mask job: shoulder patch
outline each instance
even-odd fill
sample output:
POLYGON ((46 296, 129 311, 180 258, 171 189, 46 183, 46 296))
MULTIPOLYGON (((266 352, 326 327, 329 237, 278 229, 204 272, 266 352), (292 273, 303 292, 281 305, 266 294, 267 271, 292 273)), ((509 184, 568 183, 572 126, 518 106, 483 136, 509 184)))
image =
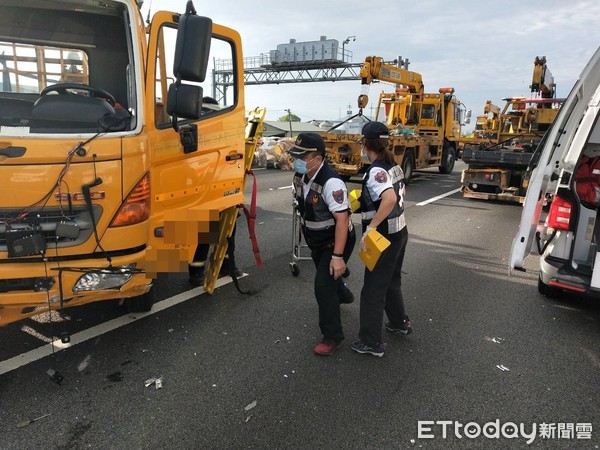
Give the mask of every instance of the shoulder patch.
POLYGON ((344 193, 342 189, 334 191, 333 190, 332 195, 333 199, 339 204, 342 204, 344 200, 344 193))
POLYGON ((379 183, 386 183, 388 179, 388 175, 386 171, 382 170, 375 174, 374 179, 379 183))

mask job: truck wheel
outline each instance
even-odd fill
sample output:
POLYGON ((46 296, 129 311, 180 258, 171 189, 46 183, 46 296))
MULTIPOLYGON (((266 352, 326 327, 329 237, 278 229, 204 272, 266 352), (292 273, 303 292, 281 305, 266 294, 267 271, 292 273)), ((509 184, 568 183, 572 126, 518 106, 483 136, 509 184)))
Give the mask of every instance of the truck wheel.
POLYGON ((414 168, 414 162, 413 155, 410 153, 406 154, 405 155, 402 164, 402 168, 404 175, 404 182, 407 186, 409 184, 411 179, 412 179, 414 168))
POLYGON ((444 149, 442 155, 442 160, 441 164, 439 168, 439 172, 443 174, 448 174, 452 173, 455 163, 455 151, 453 147, 449 146, 444 149))
POLYGON ((562 292, 561 290, 548 285, 543 282, 540 275, 538 279, 538 292, 544 296, 550 298, 558 298, 561 296, 562 292))
POLYGON ((144 294, 136 297, 126 298, 124 302, 126 308, 129 313, 143 312, 147 312, 151 310, 153 305, 155 301, 155 295, 154 286, 152 286, 150 290, 144 294))

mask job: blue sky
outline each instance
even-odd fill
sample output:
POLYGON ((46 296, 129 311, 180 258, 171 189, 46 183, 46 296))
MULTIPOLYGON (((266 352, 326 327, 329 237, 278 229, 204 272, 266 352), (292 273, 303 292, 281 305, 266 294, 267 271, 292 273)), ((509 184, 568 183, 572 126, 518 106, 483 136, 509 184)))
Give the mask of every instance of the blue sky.
MULTIPOLYGON (((548 67, 554 76, 559 97, 566 97, 585 64, 600 44, 600 3, 596 0, 503 0, 499 1, 473 0, 465 1, 433 0, 381 2, 377 3, 346 0, 287 2, 268 0, 245 2, 234 0, 207 1, 197 0, 195 4, 198 14, 210 17, 216 22, 236 29, 242 35, 244 56, 256 56, 270 51, 294 38, 299 42, 317 40, 323 35, 341 42, 349 35, 357 38, 345 47, 353 52, 353 62, 362 62, 365 56, 375 55, 391 61, 399 56, 410 59, 410 69, 422 74, 426 91, 437 91, 438 87, 453 86, 457 96, 475 115, 481 114, 486 100, 502 105, 501 98, 519 95, 528 96, 535 56, 546 56, 548 67)), ((246 91, 246 107, 265 106, 268 120, 275 120, 289 109, 305 121, 313 119, 337 119, 345 114, 348 105, 357 113, 356 100, 362 89, 359 81, 346 81, 277 85, 247 86, 246 91)), ((146 0, 142 10, 146 16, 149 6, 153 12, 161 9, 184 12, 186 0, 146 0)), ((376 99, 381 90, 390 86, 374 83, 369 89, 370 99, 376 99)))

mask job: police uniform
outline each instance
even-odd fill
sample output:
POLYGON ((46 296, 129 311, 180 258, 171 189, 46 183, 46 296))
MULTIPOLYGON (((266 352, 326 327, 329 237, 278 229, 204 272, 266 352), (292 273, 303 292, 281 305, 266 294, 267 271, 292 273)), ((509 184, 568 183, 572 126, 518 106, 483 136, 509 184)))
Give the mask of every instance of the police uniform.
MULTIPOLYGON (((323 335, 323 341, 315 347, 315 352, 321 354, 331 354, 344 338, 340 313, 340 303, 352 303, 354 297, 343 281, 342 277, 335 278, 330 272, 330 266, 333 257, 337 258, 342 257, 347 263, 356 242, 356 234, 350 220, 346 242, 342 256, 334 256, 336 222, 334 214, 339 213, 350 214, 347 185, 324 159, 319 167, 310 179, 307 174, 294 173, 293 192, 305 241, 311 251, 311 256, 316 268, 314 287, 315 296, 319 307, 319 326, 323 335), (326 343, 326 348, 318 347, 326 343)), ((316 152, 325 158, 325 147, 321 137, 312 133, 301 133, 296 140, 296 153, 290 150, 291 155, 298 158, 307 153, 316 152), (307 149, 299 145, 309 145, 314 148, 307 149)))
POLYGON ((361 342, 369 346, 376 346, 382 343, 383 312, 385 311, 392 327, 400 327, 407 319, 401 289, 401 273, 408 236, 404 211, 404 198, 405 194, 404 175, 401 168, 397 165, 392 166, 378 160, 372 163, 364 176, 361 198, 361 218, 363 234, 373 218, 381 202, 381 194, 388 189, 393 189, 397 200, 388 217, 377 226, 376 230, 389 240, 391 244, 383 253, 372 272, 365 268, 363 287, 361 291, 360 310, 360 324, 359 337, 361 342))
MULTIPOLYGON (((333 213, 346 212, 350 215, 346 185, 325 160, 310 180, 304 175, 296 173, 293 180, 294 194, 301 220, 302 231, 306 242, 311 251, 311 256, 316 268, 314 287, 315 296, 319 307, 319 324, 324 340, 333 341, 340 343, 344 338, 340 315, 340 303, 350 303, 354 298, 340 276, 337 280, 330 274, 330 264, 334 249, 336 223, 333 213)), ((351 221, 349 221, 349 231, 342 259, 347 262, 355 245, 356 237, 351 221)))

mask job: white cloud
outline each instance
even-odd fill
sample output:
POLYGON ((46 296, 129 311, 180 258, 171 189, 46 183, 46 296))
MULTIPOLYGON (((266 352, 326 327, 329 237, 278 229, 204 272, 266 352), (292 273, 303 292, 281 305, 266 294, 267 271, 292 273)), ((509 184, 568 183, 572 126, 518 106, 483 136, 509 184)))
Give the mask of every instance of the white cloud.
MULTIPOLYGON (((426 90, 434 91, 443 86, 454 86, 457 95, 475 115, 480 114, 486 99, 501 105, 501 98, 516 95, 528 95, 535 56, 545 56, 557 84, 558 96, 566 96, 586 62, 600 44, 600 3, 596 0, 504 0, 500 1, 478 0, 421 0, 417 2, 402 0, 377 4, 343 0, 290 2, 267 0, 252 3, 233 0, 206 2, 198 0, 195 5, 199 14, 212 17, 214 21, 238 30, 242 36, 245 56, 255 56, 266 53, 293 38, 302 41, 318 40, 322 34, 342 42, 347 36, 356 35, 356 41, 348 43, 347 49, 353 52, 353 62, 361 62, 367 54, 381 56, 388 60, 401 56, 411 60, 410 69, 422 73, 426 90)), ((267 106, 269 120, 283 115, 283 110, 289 108, 305 120, 313 118, 337 118, 345 113, 348 103, 356 113, 356 98, 361 92, 360 81, 285 84, 246 87, 247 107, 267 106)), ((165 9, 184 12, 186 0, 152 0, 152 10, 165 9)), ((371 86, 371 98, 375 99, 382 86, 371 86)), ((148 1, 143 10, 147 12, 148 1)))

